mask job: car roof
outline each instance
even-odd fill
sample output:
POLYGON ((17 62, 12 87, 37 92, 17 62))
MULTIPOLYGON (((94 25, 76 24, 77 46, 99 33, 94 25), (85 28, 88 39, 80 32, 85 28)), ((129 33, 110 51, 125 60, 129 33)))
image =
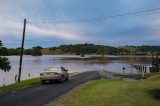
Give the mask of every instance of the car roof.
POLYGON ((59 68, 63 66, 48 66, 48 68, 56 67, 59 68))
POLYGON ((55 66, 49 67, 48 67, 42 71, 48 72, 52 71, 50 72, 55 71, 59 71, 60 69, 60 67, 55 66), (49 70, 53 68, 58 68, 55 70, 49 70))

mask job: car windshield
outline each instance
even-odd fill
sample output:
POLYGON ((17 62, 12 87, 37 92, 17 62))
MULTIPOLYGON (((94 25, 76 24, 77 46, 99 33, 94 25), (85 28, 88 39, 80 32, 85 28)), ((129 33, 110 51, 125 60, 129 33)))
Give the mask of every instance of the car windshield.
POLYGON ((45 71, 58 71, 59 69, 59 67, 50 67, 44 70, 45 71))

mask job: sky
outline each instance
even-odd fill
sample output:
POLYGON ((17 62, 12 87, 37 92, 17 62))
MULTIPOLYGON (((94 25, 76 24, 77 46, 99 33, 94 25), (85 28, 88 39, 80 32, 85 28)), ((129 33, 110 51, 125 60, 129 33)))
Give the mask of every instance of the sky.
POLYGON ((20 47, 22 37, 23 27, 23 21, 26 17, 27 21, 26 28, 25 48, 28 48, 39 45, 43 47, 51 47, 60 45, 65 44, 90 43, 113 46, 134 45, 138 46, 145 45, 160 45, 160 10, 146 13, 119 17, 97 21, 87 22, 68 23, 68 21, 75 20, 87 19, 101 17, 105 17, 122 14, 131 13, 137 11, 149 10, 151 9, 160 8, 160 0, 0 0, 0 38, 3 42, 5 47, 12 48, 20 47))

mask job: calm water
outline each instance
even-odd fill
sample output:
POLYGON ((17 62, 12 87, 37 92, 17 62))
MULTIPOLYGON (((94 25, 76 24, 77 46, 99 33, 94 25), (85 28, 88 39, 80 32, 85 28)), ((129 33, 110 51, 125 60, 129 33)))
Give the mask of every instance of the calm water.
MULTIPOLYGON (((105 63, 98 59, 84 59, 80 58, 77 56, 72 56, 64 55, 66 56, 52 55, 49 56, 47 55, 39 57, 28 56, 24 56, 23 60, 22 73, 22 79, 27 79, 29 78, 28 75, 30 72, 30 78, 37 77, 42 70, 48 66, 62 66, 66 67, 69 71, 70 72, 76 72, 93 71, 97 71, 106 70, 114 72, 120 72, 124 71, 121 69, 124 67, 126 67, 126 72, 137 72, 137 70, 129 65, 132 64, 136 64, 151 65, 151 58, 149 57, 124 57, 108 56, 107 61, 105 63)), ((19 56, 9 56, 8 58, 10 59, 12 66, 12 70, 11 68, 10 72, 6 72, 0 71, 0 86, 4 85, 3 84, 7 85, 15 82, 15 75, 18 74, 19 64, 19 56)), ((90 56, 85 56, 88 57, 90 56)))

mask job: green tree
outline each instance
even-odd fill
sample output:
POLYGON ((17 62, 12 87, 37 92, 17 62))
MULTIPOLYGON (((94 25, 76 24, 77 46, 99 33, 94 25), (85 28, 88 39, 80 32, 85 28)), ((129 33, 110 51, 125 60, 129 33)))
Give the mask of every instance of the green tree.
POLYGON ((1 40, 0 41, 0 49, 3 45, 3 44, 1 40))
POLYGON ((10 55, 8 49, 4 47, 1 47, 0 50, 0 56, 6 56, 10 55))
MULTIPOLYGON (((0 69, 5 71, 5 72, 10 70, 11 68, 10 62, 8 58, 4 57, 0 57, 0 69)), ((0 49, 4 48, 3 47, 3 44, 1 40, 0 42, 0 49)))
POLYGON ((42 51, 41 53, 42 47, 38 46, 35 47, 33 47, 32 50, 31 55, 34 56, 42 56, 42 51))
POLYGON ((24 52, 25 55, 31 55, 32 53, 32 49, 25 49, 24 52))
POLYGON ((71 45, 73 44, 67 45, 61 45, 57 47, 54 47, 50 48, 50 50, 55 52, 56 53, 60 53, 64 54, 65 53, 70 54, 68 53, 72 54, 76 54, 79 55, 83 53, 84 54, 106 54, 105 52, 107 51, 107 54, 111 55, 132 55, 130 54, 135 55, 152 55, 150 54, 154 51, 160 51, 160 46, 128 46, 130 45, 116 47, 108 46, 101 45, 97 45, 85 43, 86 44, 79 44, 71 45), (104 53, 101 52, 105 51, 104 52, 104 53), (104 50, 105 48, 106 50, 104 50), (58 51, 60 52, 57 52, 58 51))
POLYGON ((103 59, 104 57, 104 56, 106 53, 106 48, 102 47, 98 49, 97 52, 97 53, 102 55, 103 59))
POLYGON ((5 71, 5 72, 10 70, 11 68, 10 62, 8 58, 4 57, 0 57, 0 69, 5 71))

